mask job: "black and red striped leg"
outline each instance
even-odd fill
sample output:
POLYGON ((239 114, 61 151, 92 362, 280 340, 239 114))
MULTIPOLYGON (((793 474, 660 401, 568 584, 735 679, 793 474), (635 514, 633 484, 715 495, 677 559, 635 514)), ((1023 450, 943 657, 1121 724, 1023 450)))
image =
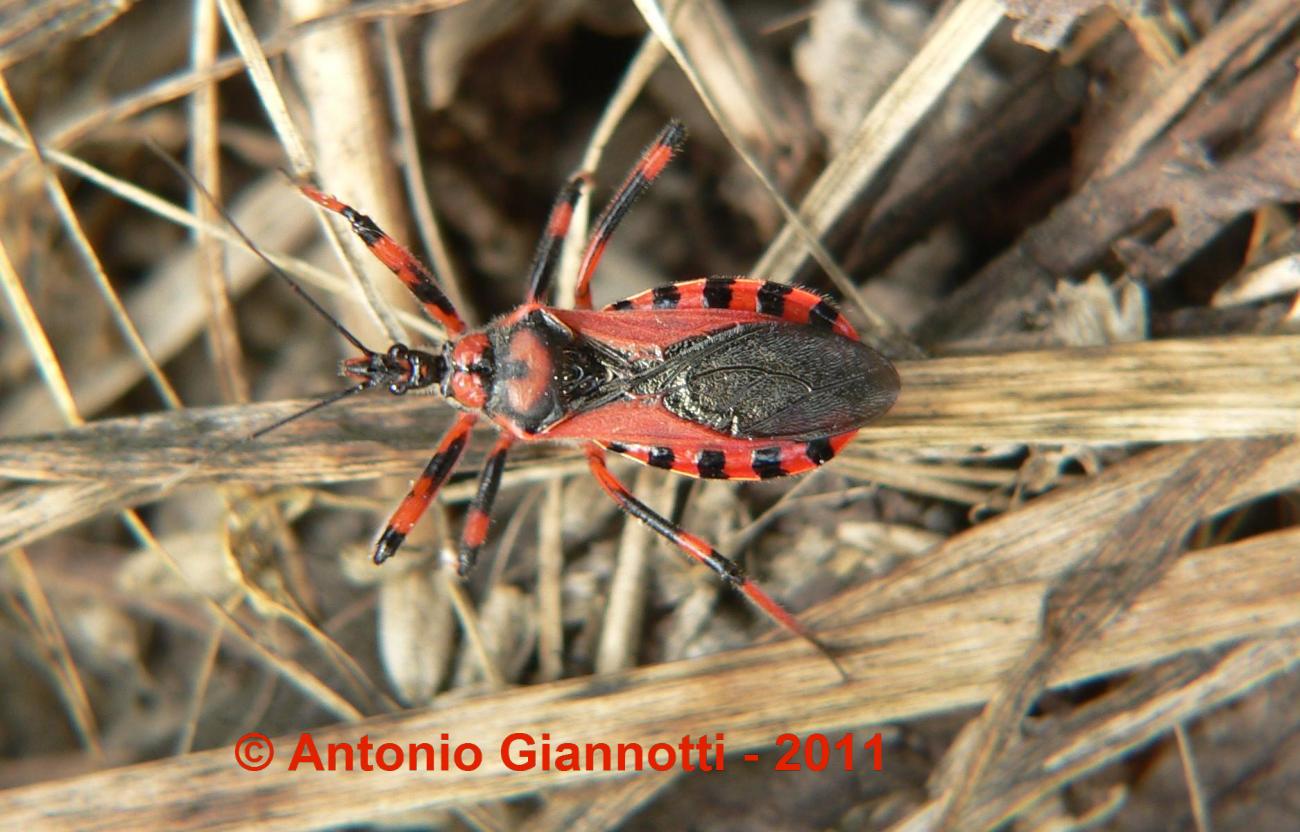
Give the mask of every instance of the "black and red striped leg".
POLYGON ((744 595, 775 623, 799 638, 809 643, 829 658, 843 676, 844 672, 829 649, 794 617, 750 578, 738 564, 722 555, 704 540, 683 530, 637 499, 609 470, 606 464, 604 449, 591 443, 586 451, 590 467, 599 484, 623 511, 642 522, 693 558, 706 565, 721 577, 723 581, 744 595))
POLYGON ((568 235, 575 207, 584 187, 590 184, 591 178, 589 174, 582 173, 574 176, 560 193, 552 208, 545 231, 540 239, 529 270, 528 290, 525 303, 547 303, 555 271, 563 249, 562 243, 568 235))
POLYGON ((575 292, 575 309, 591 309, 590 281, 608 243, 619 223, 634 203, 659 176, 683 143, 686 135, 685 126, 674 120, 669 122, 647 148, 597 220, 594 231, 588 241, 581 260, 575 292))
POLYGON ((438 322, 453 336, 467 329, 465 323, 445 293, 441 290, 433 273, 408 250, 384 232, 368 217, 330 195, 324 193, 309 185, 300 185, 301 191, 310 199, 327 209, 336 212, 348 220, 354 232, 365 244, 376 258, 398 277, 432 318, 438 322))
POLYGON ((476 414, 462 413, 445 435, 419 478, 415 481, 407 495, 399 505, 377 541, 374 553, 374 562, 379 565, 394 555, 418 520, 424 514, 435 495, 455 467, 468 442, 470 431, 477 418, 476 414))
POLYGON ((460 543, 458 573, 463 578, 473 569, 480 550, 485 543, 490 523, 490 515, 498 490, 508 451, 514 441, 514 437, 507 433, 502 433, 486 459, 479 480, 477 492, 468 510, 460 543))

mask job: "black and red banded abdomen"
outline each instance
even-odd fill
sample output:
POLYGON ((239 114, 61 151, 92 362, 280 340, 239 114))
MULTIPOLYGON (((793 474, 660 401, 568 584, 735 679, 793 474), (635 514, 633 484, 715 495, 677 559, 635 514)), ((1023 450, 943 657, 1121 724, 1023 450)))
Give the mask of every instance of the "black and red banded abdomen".
POLYGON ((815 329, 829 330, 847 338, 858 340, 858 335, 834 304, 813 290, 783 284, 741 277, 709 277, 662 286, 609 305, 604 311, 620 312, 653 309, 694 310, 725 310, 743 315, 756 314, 765 318, 776 318, 815 329))

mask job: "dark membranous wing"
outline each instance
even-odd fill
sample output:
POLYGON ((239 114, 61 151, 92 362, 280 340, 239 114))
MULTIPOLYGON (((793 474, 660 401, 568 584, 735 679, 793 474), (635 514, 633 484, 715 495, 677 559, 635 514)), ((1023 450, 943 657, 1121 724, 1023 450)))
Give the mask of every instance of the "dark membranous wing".
POLYGON ((657 395, 673 414, 737 438, 810 438, 826 436, 860 427, 888 410, 898 394, 898 376, 890 363, 870 347, 834 333, 783 321, 739 325, 679 342, 666 349, 663 362, 620 385, 632 395, 657 395))

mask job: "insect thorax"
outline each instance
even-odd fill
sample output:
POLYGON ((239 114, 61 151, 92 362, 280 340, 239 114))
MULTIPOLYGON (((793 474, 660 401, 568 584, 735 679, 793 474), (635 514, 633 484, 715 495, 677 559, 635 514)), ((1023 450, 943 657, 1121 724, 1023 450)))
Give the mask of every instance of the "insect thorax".
POLYGON ((609 395, 611 382, 635 372, 635 365, 625 356, 607 346, 575 333, 541 307, 521 317, 512 316, 501 324, 489 326, 488 331, 496 358, 496 367, 489 399, 484 409, 488 416, 512 423, 527 434, 540 434, 573 412, 590 407, 609 395))

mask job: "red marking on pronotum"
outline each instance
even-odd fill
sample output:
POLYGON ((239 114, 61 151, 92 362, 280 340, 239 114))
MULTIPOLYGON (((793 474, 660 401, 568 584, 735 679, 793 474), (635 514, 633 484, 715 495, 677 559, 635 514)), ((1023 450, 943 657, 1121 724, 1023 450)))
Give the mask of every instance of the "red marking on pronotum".
POLYGON ((361 213, 311 187, 302 188, 309 199, 345 217, 376 257, 395 273, 451 337, 435 350, 416 350, 397 343, 384 353, 369 352, 345 362, 344 373, 364 387, 383 387, 395 394, 431 387, 462 412, 378 539, 373 558, 380 563, 393 555, 457 463, 476 418, 486 417, 502 434, 486 460, 461 538, 460 572, 468 572, 487 536, 490 513, 510 445, 517 440, 555 440, 583 443, 593 476, 620 508, 717 573, 783 628, 821 647, 804 627, 730 560, 637 500, 605 465, 606 449, 654 466, 701 478, 755 480, 803 473, 827 462, 866 424, 887 412, 897 397, 900 379, 888 360, 862 343, 849 323, 828 300, 809 290, 738 277, 715 277, 659 287, 593 312, 589 284, 612 233, 634 202, 661 173, 684 141, 684 127, 674 120, 661 130, 598 218, 581 260, 573 311, 547 306, 550 283, 578 196, 591 177, 579 174, 559 195, 533 258, 525 304, 471 333, 429 270, 361 213))

